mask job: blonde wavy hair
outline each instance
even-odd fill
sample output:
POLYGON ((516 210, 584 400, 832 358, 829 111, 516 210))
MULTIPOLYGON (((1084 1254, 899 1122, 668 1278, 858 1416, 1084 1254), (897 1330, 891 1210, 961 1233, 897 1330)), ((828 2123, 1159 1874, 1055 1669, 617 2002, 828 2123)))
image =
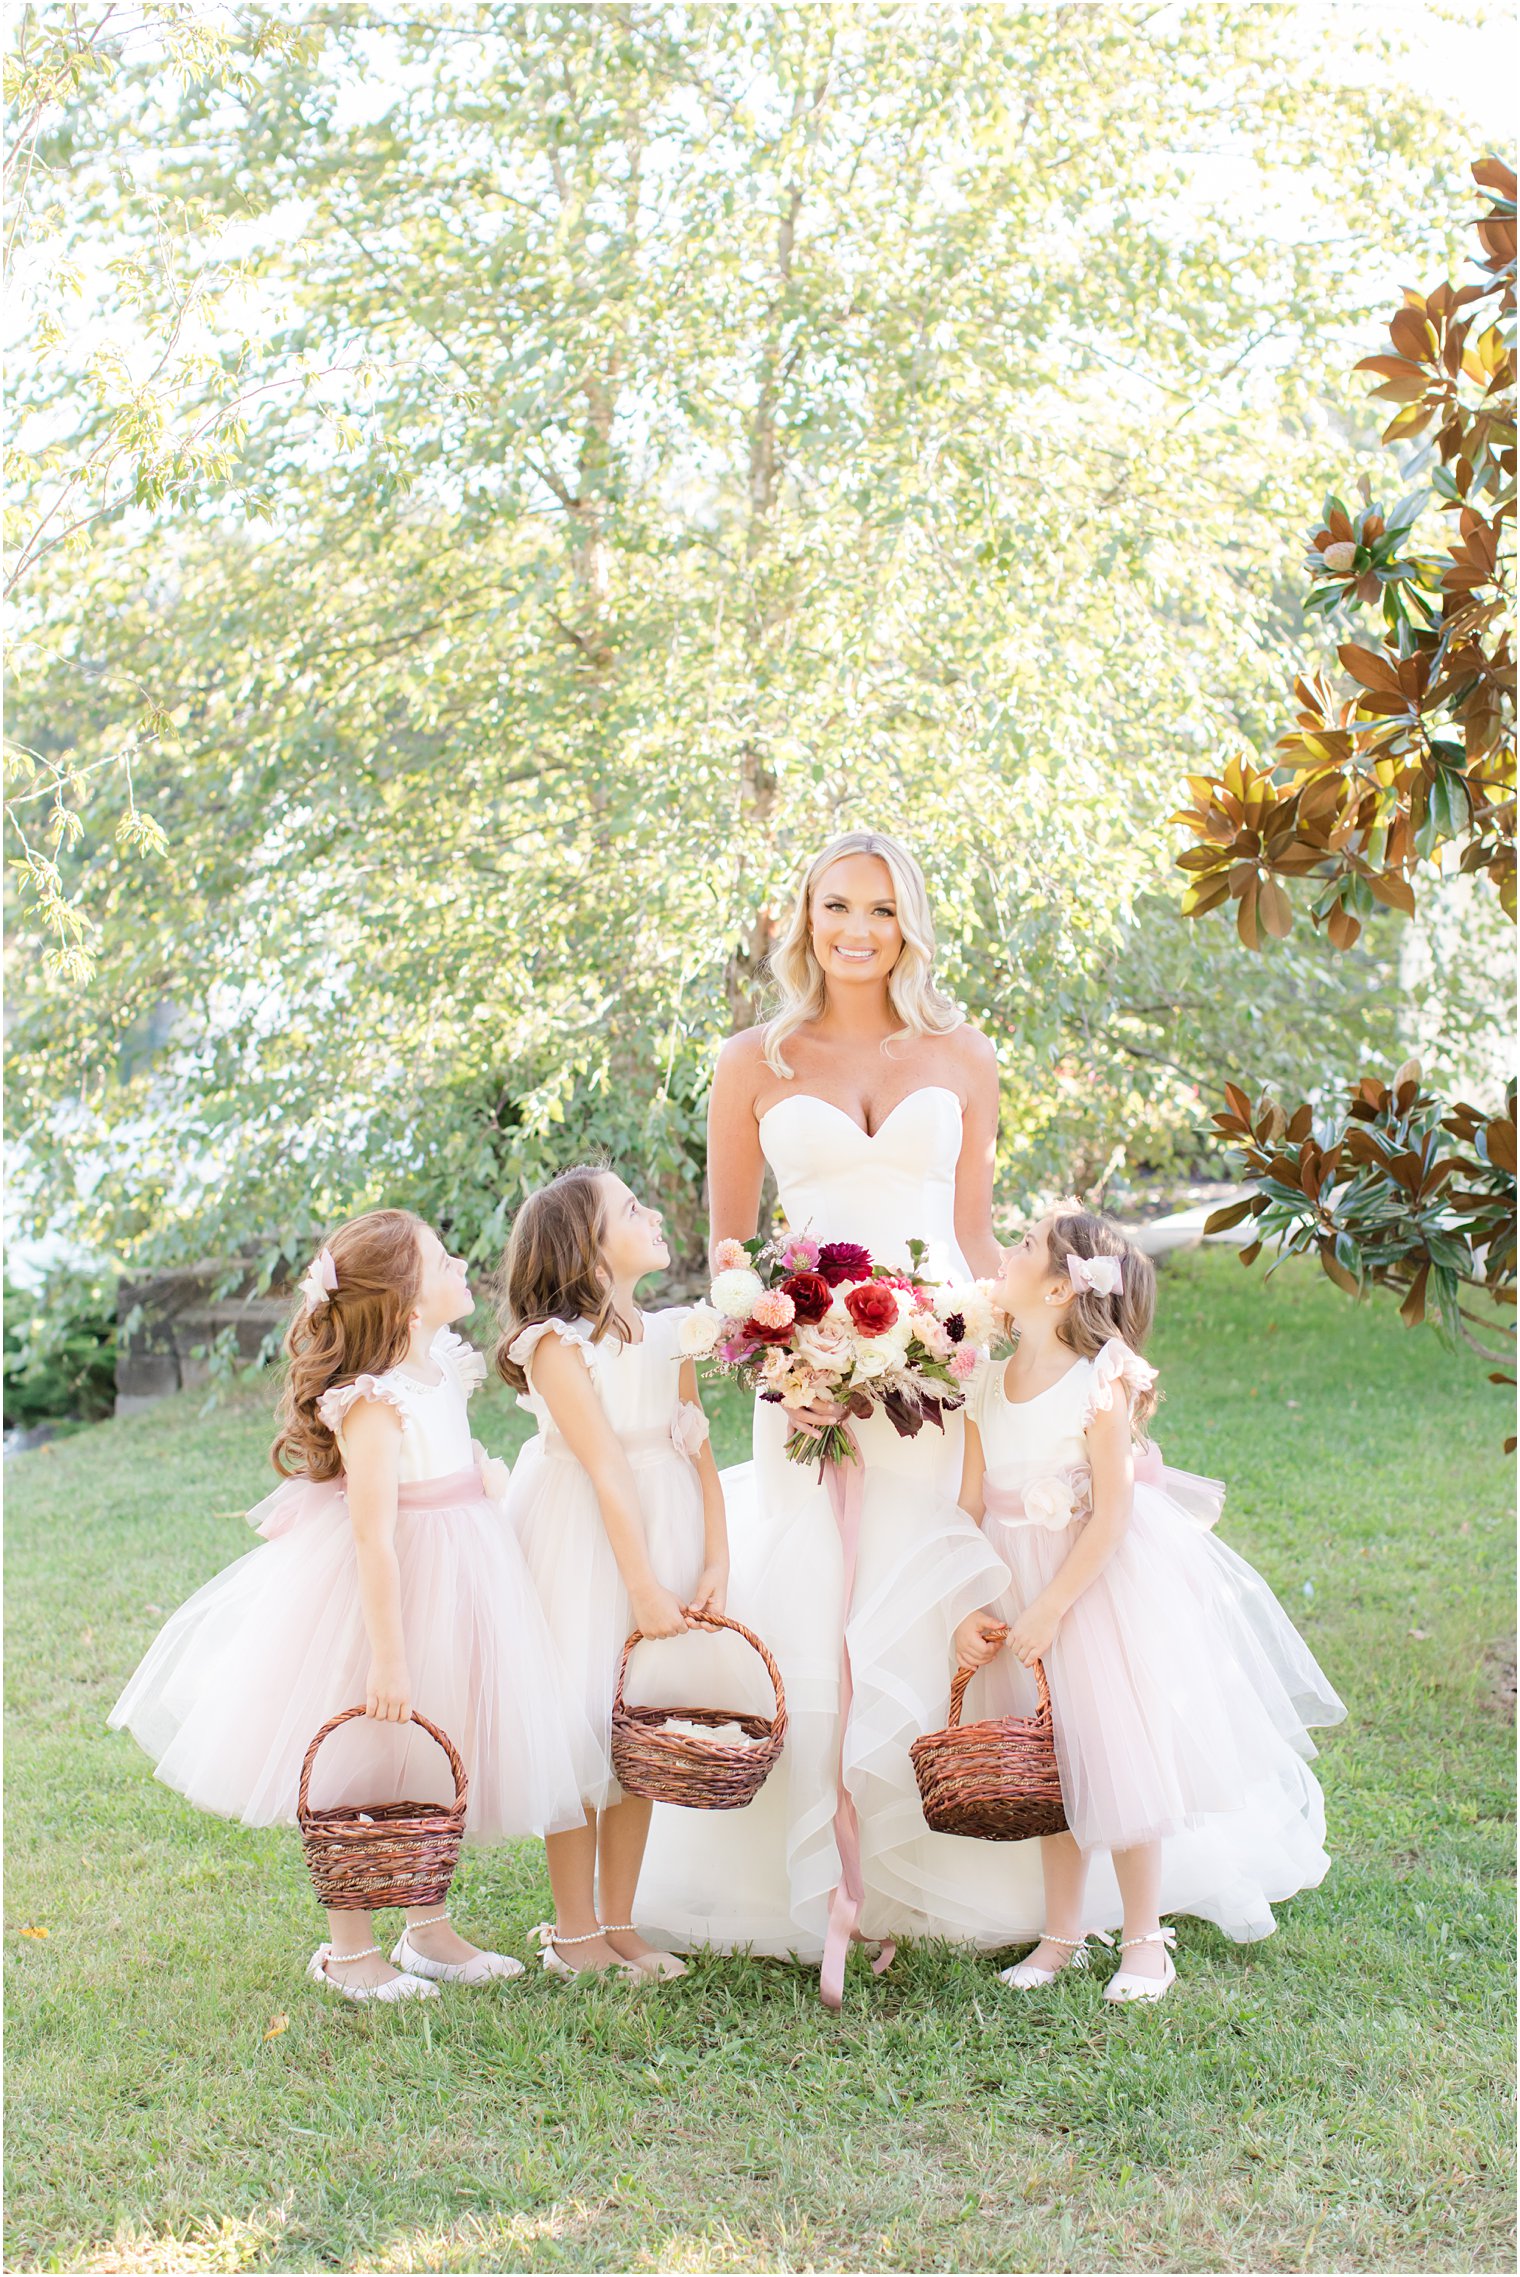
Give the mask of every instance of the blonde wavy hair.
POLYGON ((817 884, 835 862, 857 854, 881 859, 890 872, 903 945, 888 980, 889 1001, 903 1024, 886 1040, 889 1045, 914 1034, 945 1033, 963 1024, 964 1014, 936 985, 933 977, 936 937, 927 887, 918 861, 899 841, 885 833, 857 830, 836 835, 813 857, 803 874, 785 932, 767 963, 782 1002, 763 1030, 764 1059, 773 1072, 788 1080, 794 1072, 784 1056, 785 1041, 807 1022, 822 1016, 827 996, 826 976, 812 948, 812 906, 817 884))

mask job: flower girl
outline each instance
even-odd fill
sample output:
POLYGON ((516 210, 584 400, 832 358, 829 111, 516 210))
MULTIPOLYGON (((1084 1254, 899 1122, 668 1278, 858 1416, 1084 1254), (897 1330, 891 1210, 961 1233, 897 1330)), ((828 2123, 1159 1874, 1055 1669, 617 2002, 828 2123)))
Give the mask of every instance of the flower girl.
MULTIPOLYGON (((367 1718, 339 1728, 319 1754, 312 1785, 340 1783, 320 1800, 452 1799, 452 1781, 435 1742, 409 1724, 413 1705, 452 1737, 469 1775, 466 1840, 491 1841, 578 1825, 592 1737, 566 1700, 537 1598, 469 1427, 465 1402, 485 1376, 485 1362, 448 1325, 472 1310, 464 1263, 408 1212, 381 1209, 334 1231, 309 1271, 286 1341, 289 1366, 273 1460, 287 1481, 249 1516, 267 1540, 202 1588, 168 1621, 110 1715, 153 1757, 158 1776, 202 1808, 255 1826, 293 1820, 302 1757, 327 1718, 363 1701, 367 1718)), ((330 1936, 307 1969, 311 1980, 361 2002, 434 1995, 439 1981, 470 1984, 522 1974, 516 1959, 479 1949, 453 1931, 445 1909, 412 1909, 388 1965, 379 1953, 369 1912, 329 1911, 330 1936)))
POLYGON ((978 1712, 1028 1712, 1027 1678, 1013 1699, 1007 1661, 992 1666, 1007 1624, 1007 1651, 1023 1664, 1045 1663, 1069 1832, 1044 1839, 1045 1937, 1002 1981, 1021 1991, 1048 1985, 1064 1967, 1087 1964, 1084 1899, 1089 1853, 1110 1851, 1123 1903, 1122 1964, 1104 1995, 1113 2002, 1160 1999, 1176 1977, 1162 1911, 1197 1912, 1242 1942, 1272 1933, 1271 1902, 1318 1883, 1327 1869, 1322 1794, 1304 1759, 1315 1752, 1305 1727, 1338 1722, 1345 1710, 1260 1576, 1207 1531, 1219 1505, 1199 1518, 1199 1482, 1165 1472, 1143 1436, 1156 1402, 1156 1371, 1140 1356, 1155 1304, 1153 1268, 1110 1222, 1074 1208, 1045 1219, 1006 1253, 997 1297, 1019 1339, 1011 1360, 986 1369, 969 1403, 962 1499, 1014 1577, 1005 1598, 962 1623, 955 1637, 962 1664, 988 1668, 981 1686, 1004 1695, 978 1712))
MULTIPOLYGON (((496 1366, 537 1422, 538 1436, 518 1459, 507 1503, 572 1688, 602 1747, 583 1825, 546 1845, 558 1920, 542 1929, 544 1968, 566 1977, 594 1971, 672 1977, 684 1964, 640 1938, 631 1922, 652 1805, 617 1786, 610 1762, 611 1711, 620 1651, 632 1628, 652 1639, 673 1639, 689 1628, 689 1612, 723 1612, 729 1562, 722 1493, 697 1392, 694 1361, 681 1348, 690 1307, 643 1313, 633 1300, 637 1282, 670 1261, 659 1218, 610 1170, 577 1166, 525 1200, 514 1223, 504 1267, 504 1319, 496 1366)), ((698 1664, 712 1668, 713 1650, 695 1641, 663 1652, 675 1699, 690 1698, 698 1664)), ((641 1650, 643 1696, 661 1681, 661 1647, 641 1650)))

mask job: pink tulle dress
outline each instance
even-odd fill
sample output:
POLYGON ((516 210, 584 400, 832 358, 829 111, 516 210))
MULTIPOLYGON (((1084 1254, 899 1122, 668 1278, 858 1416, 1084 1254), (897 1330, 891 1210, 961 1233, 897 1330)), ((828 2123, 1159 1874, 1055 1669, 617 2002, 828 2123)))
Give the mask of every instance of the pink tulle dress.
MULTIPOLYGON (((633 1621, 628 1596, 604 1523, 595 1485, 554 1424, 549 1408, 533 1385, 535 1357, 546 1335, 576 1348, 631 1469, 652 1574, 685 1605, 693 1595, 703 1569, 705 1538, 702 1487, 695 1459, 709 1435, 702 1409, 680 1397, 680 1330, 690 1308, 674 1307, 641 1315, 641 1340, 593 1339, 588 1322, 556 1319, 527 1326, 513 1341, 508 1355, 527 1373, 530 1389, 518 1402, 534 1417, 538 1434, 519 1454, 506 1504, 575 1700, 596 1737, 599 1759, 585 1796, 598 1808, 621 1799, 610 1761, 611 1716, 618 1662, 633 1621)), ((750 1705, 760 1664, 744 1667, 747 1650, 731 1638, 691 1634, 639 1646, 630 1669, 628 1699, 663 1705, 750 1705)), ((761 1673, 759 1706, 771 1705, 761 1673)))
MULTIPOLYGON (((395 1532, 406 1656, 414 1708, 449 1733, 470 1779, 466 1839, 480 1842, 563 1830, 583 1823, 580 1795, 598 1760, 589 1730, 571 1702, 522 1553, 472 1446, 466 1402, 485 1375, 484 1359, 447 1328, 432 1345, 433 1383, 401 1366, 328 1391, 319 1410, 343 1449, 343 1422, 358 1399, 383 1400, 401 1415, 399 1508, 395 1532)), ((334 1712, 363 1703, 371 1655, 359 1594, 356 1549, 341 1476, 330 1483, 291 1478, 249 1514, 265 1541, 200 1589, 166 1624, 113 1709, 109 1724, 129 1730, 151 1757, 159 1778, 208 1811, 256 1826, 293 1820, 301 1763, 313 1734, 334 1712)), ((313 1806, 369 1800, 452 1800, 453 1780, 441 1751, 421 1730, 360 1719, 334 1732, 319 1754, 310 1792, 313 1806)))
MULTIPOLYGON (((1322 1793, 1307 1761, 1316 1753, 1308 1729, 1341 1721, 1343 1706, 1263 1579, 1209 1530, 1223 1494, 1207 1482, 1162 1469, 1152 1449, 1138 1454, 1132 1519, 1109 1563, 1068 1610, 1045 1657, 1063 1795, 1071 1831, 1084 1850, 1113 1851, 1156 1839, 1164 1840, 1162 1910, 1199 1914, 1242 1942, 1272 1933, 1272 1903, 1318 1883, 1327 1870, 1322 1793)), ((1054 1580, 1092 1510, 1086 1427, 1126 1387, 1133 1394, 1155 1382, 1155 1370, 1116 1338, 1030 1401, 1009 1402, 1002 1363, 984 1369, 968 1404, 986 1455, 985 1534, 1013 1577, 997 1610, 1011 1621, 1054 1580)), ((1034 1703, 1033 1677, 1005 1652, 973 1683, 965 1714, 1027 1713, 1034 1703)))

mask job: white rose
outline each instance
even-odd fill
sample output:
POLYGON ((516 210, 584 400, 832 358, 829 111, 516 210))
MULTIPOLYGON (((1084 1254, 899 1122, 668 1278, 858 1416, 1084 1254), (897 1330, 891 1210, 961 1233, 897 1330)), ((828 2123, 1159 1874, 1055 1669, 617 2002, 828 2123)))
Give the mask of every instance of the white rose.
POLYGON ((717 1275, 712 1284, 710 1293, 711 1303, 722 1317, 741 1321, 748 1319, 755 1301, 763 1292, 764 1285, 759 1276, 748 1268, 734 1268, 717 1275))
POLYGON ((854 1379, 858 1382, 872 1381, 886 1374, 892 1364, 892 1357, 884 1339, 875 1339, 862 1342, 857 1354, 854 1367, 854 1379))
POLYGON ((797 1332, 796 1343, 797 1354, 808 1366, 826 1373, 842 1372, 849 1362, 850 1350, 848 1339, 829 1330, 826 1322, 815 1325, 805 1325, 797 1332))
POLYGON ((707 1304, 694 1305, 679 1326, 678 1343, 681 1354, 690 1357, 704 1357, 712 1351, 722 1330, 723 1316, 707 1304))

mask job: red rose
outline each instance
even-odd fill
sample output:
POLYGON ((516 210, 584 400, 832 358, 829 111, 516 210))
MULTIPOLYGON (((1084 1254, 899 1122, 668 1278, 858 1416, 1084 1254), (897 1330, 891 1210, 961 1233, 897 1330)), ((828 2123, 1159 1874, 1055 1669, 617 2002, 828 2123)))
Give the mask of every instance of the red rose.
POLYGON ((744 1337, 760 1344, 780 1346, 790 1343, 794 1335, 797 1323, 795 1319, 779 1327, 767 1327, 752 1318, 745 1323, 741 1332, 744 1337))
POLYGON ((815 1271, 800 1271, 783 1280, 780 1285, 781 1291, 792 1299, 797 1323, 807 1325, 822 1320, 832 1301, 832 1291, 828 1280, 815 1271))
POLYGON ((872 1272, 872 1261, 868 1251, 858 1244, 839 1242, 824 1245, 820 1252, 817 1270, 832 1287, 846 1280, 862 1280, 872 1272))
POLYGON ((899 1300, 890 1286, 883 1283, 869 1282, 849 1291, 844 1300, 847 1309, 855 1325, 863 1334, 872 1335, 884 1333, 895 1324, 899 1316, 899 1300))

